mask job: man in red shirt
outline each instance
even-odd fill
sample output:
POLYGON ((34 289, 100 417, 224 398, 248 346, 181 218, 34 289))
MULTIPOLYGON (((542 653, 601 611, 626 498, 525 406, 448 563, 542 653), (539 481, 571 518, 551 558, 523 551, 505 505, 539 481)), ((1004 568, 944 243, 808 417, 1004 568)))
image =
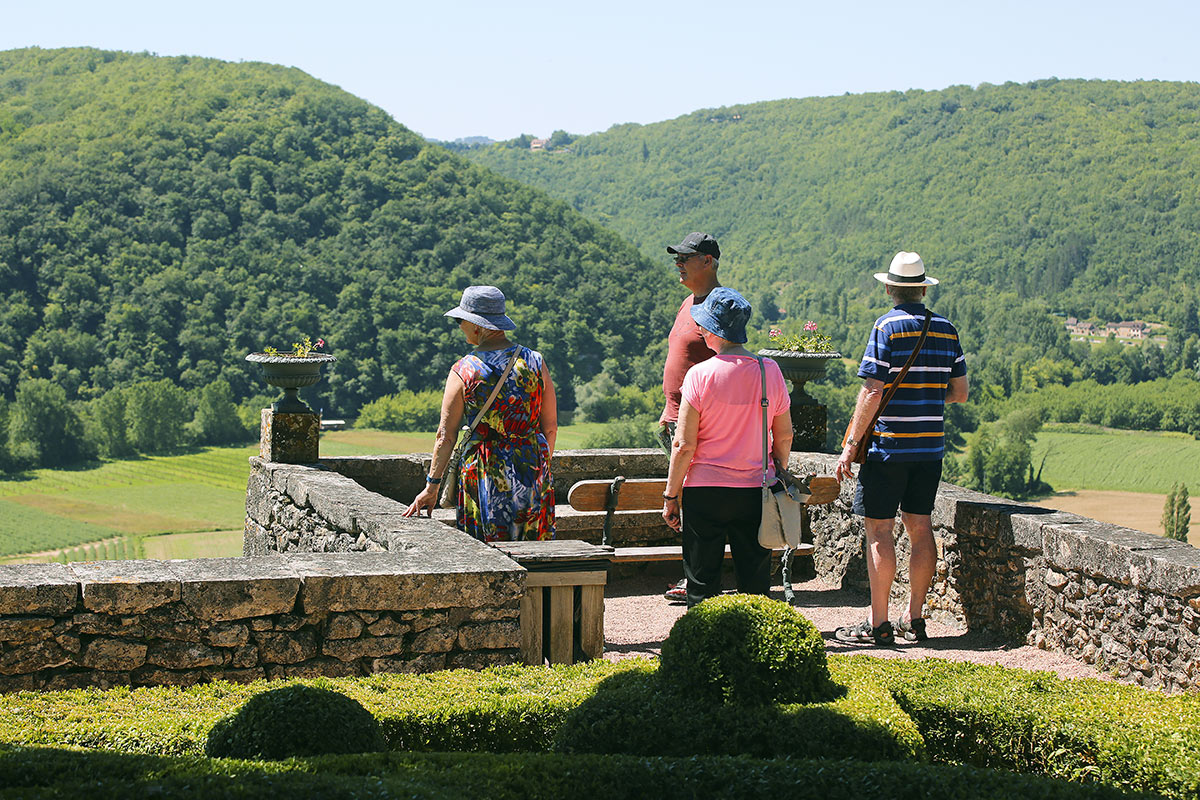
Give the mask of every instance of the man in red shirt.
MULTIPOLYGON (((720 286, 717 273, 720 249, 716 240, 710 234, 694 232, 687 235, 679 245, 666 247, 667 252, 674 256, 680 283, 692 292, 681 304, 668 337, 668 351, 664 367, 663 382, 665 405, 660 417, 659 442, 669 457, 680 405, 682 383, 688 369, 716 354, 706 346, 700 329, 691 316, 691 308, 702 303, 713 289, 720 286)), ((667 590, 664 596, 674 602, 687 602, 686 579, 682 579, 667 590)))

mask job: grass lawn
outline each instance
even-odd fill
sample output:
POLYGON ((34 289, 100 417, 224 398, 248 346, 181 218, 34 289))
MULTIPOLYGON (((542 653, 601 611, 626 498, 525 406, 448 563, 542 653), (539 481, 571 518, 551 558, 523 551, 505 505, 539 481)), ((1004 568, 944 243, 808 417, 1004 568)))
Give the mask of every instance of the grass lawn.
POLYGON ((1093 431, 1074 424, 1064 431, 1055 425, 1047 425, 1038 435, 1032 451, 1035 470, 1045 456, 1042 478, 1058 491, 1077 489, 1109 490, 1161 494, 1165 495, 1176 482, 1186 484, 1193 495, 1200 494, 1200 442, 1185 434, 1111 430, 1096 427, 1093 431))
MULTIPOLYGON (((6 556, 61 550, 122 536, 140 537, 146 558, 180 558, 240 555, 248 458, 258 453, 256 445, 205 449, 174 456, 159 456, 99 463, 67 470, 37 470, 0 481, 0 561, 6 556)), ((325 456, 343 456, 430 452, 435 433, 396 433, 372 430, 349 430, 322 433, 320 451, 325 456)), ((586 438, 604 427, 601 422, 561 427, 557 446, 562 449, 580 448, 586 438)), ((56 560, 56 551, 39 559, 56 560)))
POLYGON ((243 532, 240 528, 236 530, 169 534, 145 537, 141 540, 145 558, 162 560, 173 559, 230 557, 242 555, 243 532))

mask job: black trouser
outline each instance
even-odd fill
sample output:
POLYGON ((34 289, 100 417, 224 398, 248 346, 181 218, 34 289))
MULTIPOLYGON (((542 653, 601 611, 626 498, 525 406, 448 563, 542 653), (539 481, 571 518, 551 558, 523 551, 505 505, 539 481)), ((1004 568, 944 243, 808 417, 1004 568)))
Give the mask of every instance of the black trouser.
POLYGON ((709 597, 720 595, 725 544, 727 540, 733 557, 738 592, 767 595, 770 588, 770 551, 757 545, 757 533, 761 517, 761 488, 707 487, 683 488, 682 497, 682 532, 684 569, 687 580, 687 602, 690 607, 709 597))

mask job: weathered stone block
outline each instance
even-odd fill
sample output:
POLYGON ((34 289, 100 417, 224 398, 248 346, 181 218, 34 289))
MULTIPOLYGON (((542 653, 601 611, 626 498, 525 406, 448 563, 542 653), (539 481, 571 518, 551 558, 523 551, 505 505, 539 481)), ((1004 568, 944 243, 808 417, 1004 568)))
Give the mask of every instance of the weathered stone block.
POLYGON ((259 652, 257 646, 248 644, 236 648, 232 655, 230 663, 232 667, 241 669, 258 666, 259 660, 259 652))
POLYGON ((140 668, 131 673, 130 680, 132 686, 172 686, 187 687, 207 682, 211 680, 205 672, 198 670, 175 671, 147 665, 140 668))
POLYGON ((356 639, 363 631, 365 626, 362 621, 352 614, 335 614, 330 619, 326 634, 326 639, 356 639))
POLYGON ((16 617, 18 618, 0 619, 0 642, 26 643, 32 640, 40 640, 48 637, 48 631, 55 625, 55 620, 50 617, 16 617))
POLYGON ((300 587, 300 578, 283 560, 273 557, 180 560, 169 562, 179 576, 182 590, 182 601, 198 619, 225 621, 283 613, 293 610, 300 587))
POLYGON ((426 653, 410 658, 401 658, 395 657, 375 659, 371 664, 371 672, 398 673, 424 673, 440 670, 445 667, 446 658, 444 654, 438 653, 426 653))
POLYGON ((278 413, 268 408, 262 410, 261 415, 259 457, 266 461, 298 464, 316 463, 319 457, 319 419, 316 414, 298 413, 278 413))
POLYGON ((83 653, 81 660, 82 664, 93 669, 115 671, 128 671, 142 666, 146 661, 148 650, 146 643, 110 638, 97 638, 90 642, 83 653))
POLYGON ((64 564, 24 564, 20 565, 0 565, 0 615, 60 615, 70 613, 76 609, 79 596, 79 585, 74 573, 64 564))
POLYGON ((224 623, 215 625, 204 633, 204 641, 215 647, 237 647, 245 644, 249 641, 250 635, 248 627, 244 624, 232 623, 224 623))
POLYGON ((414 636, 410 650, 417 653, 436 652, 447 652, 453 648, 457 640, 457 631, 452 628, 443 628, 439 627, 429 629, 414 636))
POLYGON ((374 658, 394 655, 405 652, 404 637, 365 637, 360 639, 348 640, 328 640, 323 644, 322 654, 346 661, 362 658, 374 658))
POLYGON ((73 659, 71 654, 66 652, 53 640, 46 640, 13 647, 0 654, 0 675, 12 675, 50 669, 72 663, 73 659))
POLYGON ((174 670, 186 670, 212 666, 224 666, 230 657, 227 652, 196 642, 157 642, 150 646, 146 656, 146 663, 174 670))
POLYGON ((459 630, 458 639, 458 647, 463 650, 503 649, 520 647, 521 640, 519 623, 511 621, 490 623, 463 627, 459 630))
POLYGON ((356 677, 365 674, 361 660, 343 661, 331 658, 317 658, 303 663, 270 665, 266 669, 268 678, 274 680, 294 678, 337 677, 356 677))
POLYGON ((261 632, 253 634, 258 647, 260 660, 266 664, 295 664, 312 658, 319 653, 315 637, 310 631, 300 631, 292 633, 261 632))
POLYGON ((409 631, 410 627, 390 617, 383 617, 367 626, 367 630, 374 636, 396 636, 401 635, 409 631))
POLYGON ((516 663, 520 660, 519 650, 489 650, 465 652, 455 652, 448 655, 446 664, 447 668, 462 668, 478 670, 493 666, 516 663))
POLYGON ((180 582, 166 561, 124 560, 80 563, 68 565, 81 586, 84 607, 90 611, 111 614, 138 614, 154 608, 176 602, 180 599, 180 582))

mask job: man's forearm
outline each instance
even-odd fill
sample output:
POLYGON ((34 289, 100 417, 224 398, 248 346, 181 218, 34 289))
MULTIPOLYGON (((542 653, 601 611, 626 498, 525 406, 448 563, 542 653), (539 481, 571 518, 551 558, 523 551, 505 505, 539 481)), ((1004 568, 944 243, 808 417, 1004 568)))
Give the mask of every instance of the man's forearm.
POLYGON ((861 388, 856 400, 855 409, 847 428, 847 440, 860 441, 871 433, 868 428, 882 400, 883 392, 883 384, 879 382, 872 383, 878 383, 878 387, 866 384, 861 388))

